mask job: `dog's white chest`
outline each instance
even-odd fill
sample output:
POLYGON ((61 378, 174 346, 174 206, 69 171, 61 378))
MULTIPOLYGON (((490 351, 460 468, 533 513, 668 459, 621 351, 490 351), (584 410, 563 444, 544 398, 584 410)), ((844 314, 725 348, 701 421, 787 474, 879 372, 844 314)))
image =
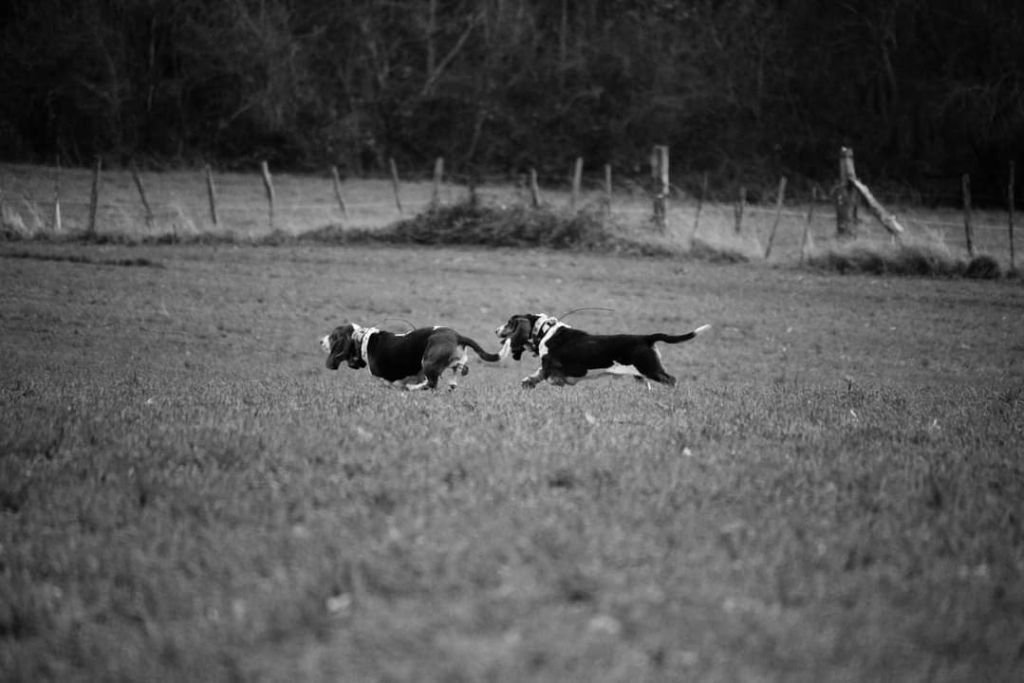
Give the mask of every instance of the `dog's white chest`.
POLYGON ((547 342, 562 328, 567 326, 560 322, 553 325, 544 335, 538 345, 538 357, 542 359, 549 353, 547 342))

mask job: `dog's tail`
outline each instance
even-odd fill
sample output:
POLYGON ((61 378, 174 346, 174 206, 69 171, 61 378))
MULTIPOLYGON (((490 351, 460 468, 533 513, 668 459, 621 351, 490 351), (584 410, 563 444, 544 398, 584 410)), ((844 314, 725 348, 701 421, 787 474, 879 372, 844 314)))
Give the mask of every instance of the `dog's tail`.
POLYGON ((658 333, 647 335, 644 338, 649 345, 657 342, 674 343, 678 343, 691 340, 700 334, 710 329, 711 325, 705 324, 690 332, 680 335, 669 335, 662 333, 658 333))
POLYGON ((467 346, 473 349, 482 360, 490 362, 498 362, 500 358, 499 354, 494 353, 490 353, 485 350, 475 341, 471 338, 460 335, 458 337, 458 344, 462 346, 467 346))

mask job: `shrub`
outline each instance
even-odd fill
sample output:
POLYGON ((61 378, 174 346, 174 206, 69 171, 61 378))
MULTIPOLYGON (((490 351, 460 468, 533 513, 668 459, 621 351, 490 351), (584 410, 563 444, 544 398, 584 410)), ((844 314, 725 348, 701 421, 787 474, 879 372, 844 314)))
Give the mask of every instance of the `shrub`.
POLYGON ((979 255, 972 258, 966 265, 964 272, 965 277, 977 279, 997 279, 1003 276, 1001 267, 996 259, 988 255, 979 255))
POLYGON ((599 209, 574 211, 518 206, 487 206, 471 200, 457 204, 433 208, 415 217, 399 222, 390 229, 377 233, 378 239, 393 242, 438 245, 476 245, 500 247, 539 247, 588 251, 634 253, 644 255, 670 255, 678 252, 671 245, 625 235, 609 216, 599 209))

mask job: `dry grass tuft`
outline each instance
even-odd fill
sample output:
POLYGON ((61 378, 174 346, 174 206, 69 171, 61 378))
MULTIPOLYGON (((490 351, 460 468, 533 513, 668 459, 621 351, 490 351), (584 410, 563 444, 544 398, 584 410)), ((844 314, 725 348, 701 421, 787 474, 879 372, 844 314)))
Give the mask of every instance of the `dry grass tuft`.
POLYGON ((906 239, 900 243, 884 243, 861 241, 854 241, 812 251, 807 258, 808 265, 814 268, 842 273, 858 273, 940 277, 967 277, 979 279, 998 279, 1004 274, 997 260, 991 256, 979 255, 967 261, 954 256, 941 241, 918 238, 906 239))
POLYGON ((432 208, 417 216, 400 222, 386 230, 376 233, 378 239, 388 242, 439 245, 468 245, 502 247, 536 247, 606 253, 610 252, 644 255, 675 255, 682 252, 678 247, 666 241, 629 234, 606 212, 598 208, 587 208, 579 211, 542 207, 537 209, 521 206, 486 206, 472 199, 452 205, 432 208))

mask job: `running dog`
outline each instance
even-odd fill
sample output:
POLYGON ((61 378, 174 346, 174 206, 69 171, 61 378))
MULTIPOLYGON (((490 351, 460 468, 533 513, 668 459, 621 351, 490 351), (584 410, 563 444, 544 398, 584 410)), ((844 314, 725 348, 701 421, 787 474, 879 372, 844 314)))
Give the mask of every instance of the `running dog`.
POLYGON ((597 335, 573 328, 546 314, 514 314, 506 323, 496 329, 496 334, 503 342, 501 357, 511 354, 518 361, 525 349, 540 357, 541 365, 536 372, 522 380, 522 387, 531 388, 545 380, 555 385, 572 385, 585 378, 595 378, 605 375, 632 376, 650 386, 650 380, 672 386, 677 380, 667 373, 662 365, 659 352, 654 346, 655 342, 676 343, 688 341, 709 329, 711 325, 703 325, 690 332, 679 335, 657 333, 645 335, 629 334, 597 335))
POLYGON ((468 374, 466 347, 473 349, 484 361, 497 362, 500 356, 486 351, 475 341, 447 327, 426 327, 399 334, 383 331, 373 327, 365 328, 353 323, 345 323, 320 339, 321 348, 328 353, 326 367, 335 371, 343 361, 356 370, 367 366, 371 374, 398 388, 406 388, 411 391, 425 389, 436 389, 438 380, 446 369, 452 369, 452 376, 448 383, 450 390, 456 388, 458 376, 468 374))

